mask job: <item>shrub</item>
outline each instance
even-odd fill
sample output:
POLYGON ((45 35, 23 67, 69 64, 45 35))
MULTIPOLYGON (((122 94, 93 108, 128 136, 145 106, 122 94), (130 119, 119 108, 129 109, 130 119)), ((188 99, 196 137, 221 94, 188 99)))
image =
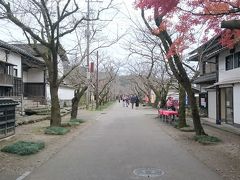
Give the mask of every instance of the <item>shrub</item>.
POLYGON ((187 127, 180 128, 180 131, 187 132, 194 132, 195 130, 189 126, 185 126, 187 127))
POLYGON ((199 136, 194 136, 194 140, 199 142, 200 143, 205 145, 210 144, 214 144, 218 142, 220 142, 222 141, 218 138, 213 136, 201 135, 197 135, 199 136))
POLYGON ((81 124, 78 122, 72 121, 70 121, 68 122, 69 126, 77 126, 81 124))
POLYGON ((69 121, 73 123, 74 122, 78 122, 80 125, 80 123, 84 123, 85 121, 81 119, 72 119, 69 121))
POLYGON ((68 122, 62 123, 61 126, 64 127, 69 127, 76 126, 81 125, 79 124, 86 122, 84 120, 78 119, 72 119, 68 122))
POLYGON ((62 127, 47 127, 45 130, 45 134, 54 135, 63 135, 69 132, 70 130, 68 128, 62 127))
POLYGON ((5 152, 14 154, 23 155, 21 156, 25 155, 29 155, 34 154, 38 152, 45 147, 45 143, 43 142, 38 141, 38 142, 19 141, 15 143, 4 147, 0 150, 3 152, 5 152))

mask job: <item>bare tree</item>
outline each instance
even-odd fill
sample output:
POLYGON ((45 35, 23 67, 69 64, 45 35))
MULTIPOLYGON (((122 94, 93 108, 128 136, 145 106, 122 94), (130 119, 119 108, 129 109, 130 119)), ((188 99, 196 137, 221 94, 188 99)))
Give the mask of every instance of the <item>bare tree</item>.
MULTIPOLYGON (((161 50, 156 40, 152 39, 149 33, 145 32, 140 28, 138 27, 134 29, 134 34, 131 39, 134 39, 134 42, 127 42, 128 46, 127 48, 129 51, 129 59, 133 60, 133 64, 129 64, 132 72, 136 74, 142 82, 146 88, 152 90, 156 96, 155 104, 152 106, 157 107, 159 100, 161 103, 161 107, 165 106, 169 88, 171 87, 173 81, 172 77, 168 72, 168 67, 163 59, 162 54, 159 53, 161 50)), ((136 80, 135 83, 136 85, 136 80)))
MULTIPOLYGON (((114 85, 114 81, 116 78, 118 74, 119 68, 120 67, 119 64, 118 64, 112 60, 110 58, 103 55, 101 56, 100 54, 99 59, 99 63, 95 65, 97 66, 98 64, 98 72, 96 71, 92 74, 92 86, 93 90, 96 100, 96 109, 98 109, 99 105, 101 105, 103 104, 111 98, 115 98, 116 97, 109 97, 111 94, 111 88, 112 89, 114 85), (99 76, 98 77, 98 78, 95 77, 99 76)), ((116 95, 114 94, 112 94, 114 96, 116 95)), ((97 67, 95 68, 96 69, 97 69, 97 67)))
MULTIPOLYGON (((38 52, 46 64, 47 69, 49 78, 48 78, 50 86, 51 102, 51 115, 50 126, 60 126, 61 124, 60 108, 58 94, 58 90, 61 83, 74 67, 68 72, 59 77, 58 63, 59 63, 58 53, 62 47, 60 40, 67 35, 72 33, 83 21, 98 20, 100 13, 103 9, 99 10, 97 14, 93 19, 89 19, 84 16, 79 10, 79 6, 76 0, 68 0, 64 1, 54 0, 49 1, 39 0, 30 0, 25 3, 24 4, 21 0, 17 1, 8 1, 0 0, 0 8, 2 17, 0 18, 5 18, 10 21, 23 30, 28 41, 36 52, 38 52), (36 44, 41 44, 45 50, 41 51, 36 44)), ((106 8, 110 7, 112 1, 110 1, 106 8)))

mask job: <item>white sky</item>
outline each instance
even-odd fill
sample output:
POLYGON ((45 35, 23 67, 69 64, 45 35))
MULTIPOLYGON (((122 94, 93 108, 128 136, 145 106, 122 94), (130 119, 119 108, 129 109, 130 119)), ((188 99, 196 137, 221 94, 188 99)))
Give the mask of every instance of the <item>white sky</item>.
MULTIPOLYGON (((113 4, 117 4, 117 8, 120 9, 118 13, 111 22, 107 22, 107 21, 104 23, 108 24, 99 34, 106 36, 110 39, 116 39, 117 36, 122 36, 120 35, 126 34, 125 38, 127 38, 127 35, 129 32, 130 26, 130 22, 129 17, 131 16, 132 17, 136 16, 137 11, 134 7, 133 2, 134 4, 134 0, 114 0, 113 4)), ((0 26, 1 40, 11 43, 18 42, 26 42, 26 40, 23 33, 21 29, 10 23, 5 21, 0 21, 0 26)), ((114 45, 110 47, 99 51, 104 51, 104 53, 119 61, 122 61, 127 58, 128 52, 124 51, 121 47, 123 43, 123 39, 114 45)), ((72 46, 74 46, 75 42, 75 36, 68 36, 67 39, 63 39, 63 44, 66 49, 72 46)), ((112 18, 116 13, 116 10, 106 10, 100 17, 101 19, 108 20, 112 18)), ((103 0, 103 2, 101 3, 91 2, 90 4, 90 8, 94 6, 96 7, 94 8, 100 8, 106 4, 110 0, 103 0)), ((96 23, 98 22, 93 22, 96 23)), ((87 42, 82 42, 85 43, 87 42)))
MULTIPOLYGON (((108 25, 98 32, 96 38, 100 37, 108 38, 109 40, 114 39, 118 36, 125 35, 119 42, 107 48, 99 50, 99 55, 103 53, 108 56, 115 61, 125 63, 127 59, 129 52, 122 48, 126 42, 125 39, 129 40, 130 36, 132 23, 130 19, 131 16, 132 21, 142 23, 140 15, 140 11, 134 7, 134 0, 114 0, 113 4, 117 4, 118 14, 114 17, 112 21, 103 22, 108 25)), ((0 26, 1 40, 8 42, 20 41, 26 42, 22 30, 15 26, 10 23, 0 21, 0 26)), ((70 49, 75 46, 76 40, 75 36, 71 35, 73 36, 68 36, 63 39, 62 42, 65 49, 70 49)), ((116 14, 116 10, 110 9, 112 10, 107 10, 103 12, 103 13, 100 17, 101 20, 107 20, 111 19, 116 14)), ((99 9, 107 4, 110 0, 102 0, 102 3, 91 2, 90 5, 91 8, 99 9)), ((120 70, 121 74, 125 72, 124 65, 120 70)), ((84 12, 86 8, 87 10, 86 2, 83 6, 84 12)), ((82 41, 84 47, 86 45, 86 40, 82 41)), ((93 61, 96 57, 90 57, 93 61)), ((83 3, 86 1, 83 0, 79 3, 83 3)), ((93 23, 98 24, 98 21, 93 23)), ((90 46, 92 49, 94 45, 90 46)), ((92 0, 95 1, 97 0, 92 0)))

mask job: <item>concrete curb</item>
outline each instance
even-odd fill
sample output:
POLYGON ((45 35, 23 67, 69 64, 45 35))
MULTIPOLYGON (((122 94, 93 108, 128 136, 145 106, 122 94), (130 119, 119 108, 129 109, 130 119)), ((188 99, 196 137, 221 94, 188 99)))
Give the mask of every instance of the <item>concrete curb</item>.
POLYGON ((239 136, 240 136, 240 129, 238 130, 235 129, 230 127, 225 127, 224 125, 220 125, 214 124, 205 120, 201 122, 203 123, 201 124, 205 125, 215 128, 221 130, 231 133, 235 134, 239 136))
MULTIPOLYGON (((207 126, 217 129, 227 132, 240 136, 240 128, 233 127, 230 125, 225 125, 224 123, 220 125, 218 125, 212 122, 207 121, 209 120, 203 119, 201 117, 201 124, 207 126)), ((191 118, 187 118, 187 121, 191 123, 190 126, 194 127, 193 126, 193 122, 191 118)))
MULTIPOLYGON (((15 124, 16 128, 18 126, 30 124, 46 120, 50 119, 51 116, 50 115, 42 116, 38 118, 37 119, 37 115, 34 115, 36 116, 32 119, 28 120, 16 120, 16 126, 15 124)), ((71 113, 71 111, 69 111, 67 112, 62 114, 61 117, 63 117, 71 113)))

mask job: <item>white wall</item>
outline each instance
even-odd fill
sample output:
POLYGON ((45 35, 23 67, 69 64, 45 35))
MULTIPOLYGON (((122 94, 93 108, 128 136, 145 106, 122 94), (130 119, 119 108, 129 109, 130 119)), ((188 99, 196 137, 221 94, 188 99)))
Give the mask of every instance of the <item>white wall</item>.
MULTIPOLYGON (((58 95, 60 100, 71 100, 74 96, 74 89, 72 88, 64 87, 60 87, 58 91, 58 95)), ((50 88, 48 84, 46 87, 46 90, 47 100, 50 100, 51 99, 50 94, 50 88)))
POLYGON ((12 68, 17 69, 17 77, 21 78, 22 76, 22 69, 21 56, 17 54, 13 53, 10 53, 8 56, 8 62, 12 64, 13 64, 17 65, 12 68))
POLYGON ((24 71, 23 74, 23 82, 26 83, 26 82, 33 83, 43 83, 44 81, 44 71, 36 68, 32 68, 34 69, 29 69, 28 71, 24 71))
MULTIPOLYGON (((17 77, 21 78, 22 74, 21 58, 21 56, 15 53, 12 52, 11 51, 9 55, 8 53, 8 59, 7 63, 8 62, 15 65, 17 66, 14 66, 14 69, 17 69, 17 77)), ((5 51, 2 49, 0 49, 0 60, 4 62, 6 62, 6 56, 5 51)))
MULTIPOLYGON (((64 69, 63 63, 59 55, 58 56, 58 76, 61 77, 63 75, 64 69)), ((41 57, 37 57, 38 59, 44 62, 43 58, 41 57)))
POLYGON ((4 50, 2 49, 0 49, 0 60, 4 62, 6 62, 6 58, 5 55, 6 57, 4 50))
POLYGON ((240 84, 235 84, 233 88, 233 99, 234 107, 233 105, 234 109, 234 123, 239 124, 240 124, 240 115, 239 111, 240 107, 240 84))
POLYGON ((214 119, 216 119, 216 91, 208 91, 208 117, 214 119))
MULTIPOLYGON (((240 78, 240 67, 238 68, 236 68, 229 70, 226 71, 225 58, 229 55, 230 55, 229 49, 227 49, 220 53, 219 60, 219 82, 227 81, 232 80, 239 80, 240 78)), ((240 47, 237 47, 235 51, 235 52, 239 52, 240 51, 240 47)))

